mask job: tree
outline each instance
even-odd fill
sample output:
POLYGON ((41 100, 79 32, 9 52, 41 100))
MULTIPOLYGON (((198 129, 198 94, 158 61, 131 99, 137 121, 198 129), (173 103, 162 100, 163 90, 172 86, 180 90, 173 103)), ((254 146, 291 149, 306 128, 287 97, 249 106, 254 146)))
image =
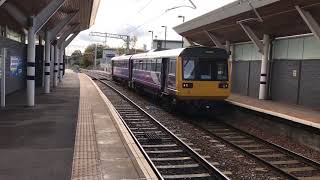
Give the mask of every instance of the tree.
MULTIPOLYGON (((139 52, 141 52, 141 50, 137 49, 136 46, 138 40, 137 36, 132 36, 134 37, 130 37, 129 44, 129 54, 135 54, 139 52)), ((123 47, 117 48, 118 54, 127 54, 127 44, 126 42, 121 46, 123 47)), ((142 51, 143 53, 143 50, 142 51)))
MULTIPOLYGON (((87 67, 93 65, 94 63, 95 53, 95 49, 97 45, 97 59, 98 59, 102 58, 103 54, 103 49, 104 49, 108 46, 104 46, 100 44, 89 44, 91 45, 87 46, 84 52, 83 59, 82 58, 81 64, 83 67, 87 67)), ((98 61, 97 64, 99 63, 98 61)))
POLYGON ((130 38, 130 44, 129 42, 130 45, 131 50, 132 49, 136 49, 136 45, 138 40, 137 36, 134 36, 130 38))
POLYGON ((80 50, 76 50, 71 54, 70 58, 70 62, 68 62, 72 65, 80 65, 80 62, 82 58, 82 52, 80 50))

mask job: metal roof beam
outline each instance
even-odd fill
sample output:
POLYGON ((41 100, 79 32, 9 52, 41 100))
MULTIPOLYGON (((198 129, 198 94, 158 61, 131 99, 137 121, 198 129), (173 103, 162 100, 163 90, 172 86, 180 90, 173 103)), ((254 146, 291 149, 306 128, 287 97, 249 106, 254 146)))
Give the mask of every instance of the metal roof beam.
POLYGON ((203 31, 206 33, 206 34, 211 40, 218 48, 225 48, 222 44, 217 38, 216 36, 206 30, 203 31))
POLYGON ((50 19, 63 4, 64 4, 65 0, 51 0, 51 2, 43 9, 41 11, 36 17, 35 15, 34 22, 34 30, 36 34, 50 19))
POLYGON ((300 6, 296 5, 295 7, 299 13, 302 18, 305 22, 311 31, 318 40, 320 40, 320 26, 319 24, 314 18, 311 14, 311 13, 307 11, 300 8, 300 6))
POLYGON ((7 1, 5 0, 0 0, 0 6, 2 6, 2 4, 3 4, 7 1))
POLYGON ((195 46, 195 44, 192 40, 187 37, 184 37, 184 38, 190 46, 195 46))
POLYGON ((258 49, 258 51, 262 54, 264 54, 264 50, 263 52, 264 47, 263 43, 260 40, 256 35, 252 29, 247 25, 243 24, 244 23, 239 22, 240 25, 250 39, 258 49))
POLYGON ((13 17, 18 23, 24 27, 27 27, 28 25, 28 20, 27 15, 22 12, 22 11, 12 4, 10 3, 5 3, 3 6, 11 17, 13 17))
POLYGON ((73 40, 80 32, 80 31, 74 33, 72 33, 74 34, 63 43, 65 48, 70 44, 73 40))
POLYGON ((70 23, 70 22, 73 18, 78 12, 79 11, 72 13, 69 14, 55 26, 55 27, 48 31, 48 39, 51 41, 53 41, 56 37, 66 25, 70 23))
POLYGON ((78 24, 76 25, 74 25, 67 30, 67 31, 63 33, 61 37, 57 40, 57 45, 60 49, 61 47, 70 34, 71 34, 75 31, 79 30, 80 25, 78 24))

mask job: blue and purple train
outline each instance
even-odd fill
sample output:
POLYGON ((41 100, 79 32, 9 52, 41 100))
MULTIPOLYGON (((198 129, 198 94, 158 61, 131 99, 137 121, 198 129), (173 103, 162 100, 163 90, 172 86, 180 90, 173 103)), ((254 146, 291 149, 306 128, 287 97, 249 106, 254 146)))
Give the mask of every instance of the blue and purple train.
POLYGON ((126 55, 115 57, 111 59, 112 65, 112 76, 113 80, 126 84, 131 88, 151 93, 172 104, 183 104, 204 105, 208 108, 213 104, 224 101, 230 94, 230 88, 229 65, 228 60, 229 54, 225 49, 205 47, 189 47, 177 49, 151 52, 132 55, 126 55))

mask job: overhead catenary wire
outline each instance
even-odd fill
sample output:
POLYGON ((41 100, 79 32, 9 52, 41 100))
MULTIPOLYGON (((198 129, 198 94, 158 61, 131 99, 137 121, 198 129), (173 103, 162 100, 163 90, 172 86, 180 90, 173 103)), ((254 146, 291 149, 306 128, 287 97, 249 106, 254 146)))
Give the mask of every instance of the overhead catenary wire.
MULTIPOLYGON (((131 34, 147 24, 148 24, 153 21, 159 18, 165 14, 169 11, 180 8, 186 7, 194 9, 198 8, 197 7, 193 2, 192 0, 187 0, 190 2, 191 6, 189 5, 176 6, 165 10, 164 12, 159 15, 152 18, 140 25, 135 28, 127 33, 127 34, 131 34)), ((148 3, 147 4, 146 6, 147 6, 152 2, 148 3)), ((143 7, 142 9, 144 9, 143 7)))
POLYGON ((149 0, 146 4, 145 6, 144 6, 139 10, 138 11, 139 14, 152 3, 153 0, 149 0))

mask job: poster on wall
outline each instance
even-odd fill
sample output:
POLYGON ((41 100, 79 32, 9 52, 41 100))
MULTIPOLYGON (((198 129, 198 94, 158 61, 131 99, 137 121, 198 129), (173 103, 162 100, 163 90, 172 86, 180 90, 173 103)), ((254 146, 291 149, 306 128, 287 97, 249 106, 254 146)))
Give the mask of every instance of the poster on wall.
POLYGON ((22 61, 19 57, 15 56, 11 56, 10 59, 10 74, 12 77, 16 77, 21 75, 22 73, 22 61))

